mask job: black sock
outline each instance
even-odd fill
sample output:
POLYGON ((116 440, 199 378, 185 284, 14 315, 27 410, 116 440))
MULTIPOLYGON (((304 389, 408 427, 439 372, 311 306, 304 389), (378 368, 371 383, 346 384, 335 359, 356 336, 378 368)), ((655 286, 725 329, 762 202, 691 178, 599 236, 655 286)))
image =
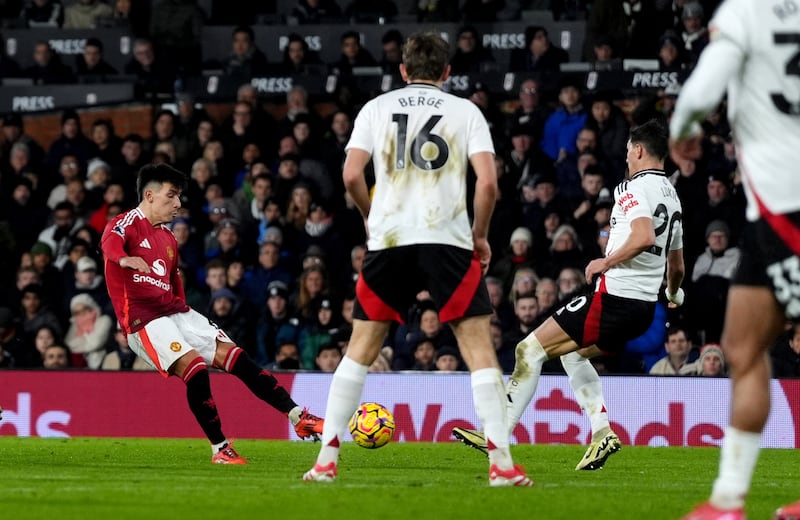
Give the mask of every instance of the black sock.
POLYGON ((287 391, 279 385, 277 380, 270 372, 259 367, 249 356, 245 351, 238 347, 234 347, 225 365, 230 364, 229 372, 244 382, 254 395, 285 414, 297 406, 287 391))
POLYGON ((200 357, 196 358, 202 366, 194 367, 190 366, 184 373, 189 379, 184 379, 188 404, 197 421, 203 430, 212 445, 222 443, 226 438, 221 429, 221 423, 217 408, 210 389, 210 380, 207 368, 200 357))

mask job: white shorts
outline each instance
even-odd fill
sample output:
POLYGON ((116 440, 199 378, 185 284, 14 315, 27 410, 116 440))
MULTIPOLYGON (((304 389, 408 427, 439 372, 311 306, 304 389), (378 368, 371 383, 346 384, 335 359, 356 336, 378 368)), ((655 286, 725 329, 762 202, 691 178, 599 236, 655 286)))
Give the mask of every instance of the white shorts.
POLYGON ((169 377, 168 370, 172 364, 188 352, 194 350, 202 357, 209 366, 213 365, 217 342, 234 343, 227 335, 205 316, 191 308, 189 311, 158 318, 150 322, 142 329, 128 336, 129 346, 138 356, 145 360, 156 369, 165 377, 169 377))

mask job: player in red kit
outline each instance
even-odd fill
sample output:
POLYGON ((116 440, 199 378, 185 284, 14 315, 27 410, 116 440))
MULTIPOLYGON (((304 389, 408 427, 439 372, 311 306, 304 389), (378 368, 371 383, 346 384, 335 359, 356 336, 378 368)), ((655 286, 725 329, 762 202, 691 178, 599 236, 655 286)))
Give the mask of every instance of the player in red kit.
POLYGON ((187 305, 178 269, 179 262, 177 241, 166 225, 174 219, 181 205, 180 196, 186 181, 185 175, 169 165, 146 165, 140 170, 137 181, 137 191, 140 201, 139 206, 118 216, 107 225, 101 240, 108 290, 118 319, 132 349, 165 376, 174 375, 184 380, 189 407, 212 445, 212 463, 241 464, 247 463, 234 449, 223 433, 217 409, 211 393, 208 369, 210 365, 235 375, 259 398, 287 415, 301 439, 322 433, 323 420, 300 408, 270 372, 262 369, 213 322, 187 305))

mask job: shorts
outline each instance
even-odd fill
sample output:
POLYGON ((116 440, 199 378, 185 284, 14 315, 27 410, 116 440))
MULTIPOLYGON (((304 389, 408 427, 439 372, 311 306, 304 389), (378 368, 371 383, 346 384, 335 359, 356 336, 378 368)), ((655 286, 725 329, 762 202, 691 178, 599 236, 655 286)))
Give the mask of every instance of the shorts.
POLYGON ((212 366, 218 342, 234 343, 227 335, 205 316, 191 308, 189 311, 161 317, 151 321, 140 330, 127 336, 130 348, 140 357, 146 361, 165 377, 169 376, 168 371, 172 364, 188 352, 194 350, 203 358, 207 365, 212 366))
POLYGON ((582 293, 552 314, 553 318, 573 341, 583 348, 595 345, 602 351, 608 353, 622 352, 627 342, 642 335, 653 322, 656 302, 651 302, 621 297, 592 290, 582 293))
POLYGON ((402 323, 411 306, 416 302, 416 295, 423 290, 428 290, 439 314, 440 321, 445 322, 464 317, 492 314, 492 308, 482 274, 479 260, 474 252, 453 246, 437 244, 418 244, 367 252, 356 286, 356 299, 353 318, 372 321, 396 321, 402 323))
MULTIPOLYGON (((741 254, 740 262, 732 281, 732 285, 756 286, 769 288, 784 311, 787 318, 794 321, 800 320, 800 255, 800 240, 787 243, 764 219, 760 219, 745 226, 740 244, 741 254)), ((800 212, 778 216, 783 224, 783 236, 787 237, 794 233, 800 235, 800 212)))

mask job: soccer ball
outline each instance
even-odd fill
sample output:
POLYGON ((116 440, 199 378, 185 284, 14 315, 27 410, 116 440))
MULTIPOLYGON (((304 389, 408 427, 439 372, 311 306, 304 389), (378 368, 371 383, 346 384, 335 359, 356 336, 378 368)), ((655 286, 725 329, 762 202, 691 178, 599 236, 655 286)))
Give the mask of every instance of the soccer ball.
POLYGON ((392 439, 395 428, 395 423, 392 413, 385 407, 377 403, 362 403, 353 415, 349 423, 349 429, 353 439, 356 444, 362 447, 370 449, 380 448, 388 443, 392 439))

